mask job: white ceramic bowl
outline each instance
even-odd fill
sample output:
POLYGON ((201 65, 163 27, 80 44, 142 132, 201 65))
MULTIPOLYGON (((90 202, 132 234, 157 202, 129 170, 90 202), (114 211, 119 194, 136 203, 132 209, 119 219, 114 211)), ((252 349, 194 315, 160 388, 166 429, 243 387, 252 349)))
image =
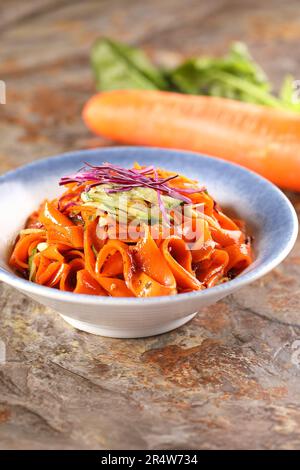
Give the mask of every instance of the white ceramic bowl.
POLYGON ((200 309, 215 302, 267 273, 282 261, 292 248, 297 235, 298 223, 294 209, 282 192, 273 185, 257 175, 238 166, 227 163, 221 160, 188 152, 136 147, 115 147, 70 153, 38 161, 1 176, 0 181, 0 206, 1 220, 0 243, 0 279, 16 288, 33 299, 58 311, 67 322, 77 328, 91 333, 120 338, 144 337, 169 331, 182 325, 193 318, 200 309), (107 161, 129 167, 136 161, 142 164, 152 164, 176 171, 199 180, 222 206, 233 209, 237 215, 247 221, 248 227, 255 238, 255 261, 248 269, 235 279, 207 290, 172 296, 149 298, 118 298, 91 296, 64 292, 32 283, 17 276, 7 265, 8 254, 17 233, 22 228, 27 217, 36 208, 43 199, 57 196, 62 191, 58 186, 59 178, 76 170, 86 161, 93 163, 107 161))

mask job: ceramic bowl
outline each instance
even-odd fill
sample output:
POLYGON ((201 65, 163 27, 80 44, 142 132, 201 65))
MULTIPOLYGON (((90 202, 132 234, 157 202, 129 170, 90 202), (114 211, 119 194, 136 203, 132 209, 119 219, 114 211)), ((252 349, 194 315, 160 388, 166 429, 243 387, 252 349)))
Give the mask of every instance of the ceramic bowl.
POLYGON ((54 309, 69 323, 79 329, 91 333, 120 338, 144 337, 169 331, 182 325, 192 319, 200 309, 214 303, 264 275, 280 263, 287 255, 292 248, 296 239, 298 226, 296 214, 290 202, 282 192, 263 178, 239 166, 228 163, 218 159, 193 153, 155 148, 127 147, 107 148, 73 152, 37 161, 0 176, 0 206, 1 220, 0 243, 0 279, 38 302, 54 309), (251 266, 235 279, 206 290, 173 296, 149 298, 118 298, 91 296, 66 292, 38 285, 18 277, 7 265, 8 254, 17 233, 23 226, 28 215, 46 198, 56 197, 62 190, 58 185, 59 178, 80 168, 87 161, 97 165, 106 160, 129 168, 136 161, 143 165, 152 164, 185 174, 205 185, 211 194, 222 206, 247 222, 248 229, 254 237, 255 260, 251 266))

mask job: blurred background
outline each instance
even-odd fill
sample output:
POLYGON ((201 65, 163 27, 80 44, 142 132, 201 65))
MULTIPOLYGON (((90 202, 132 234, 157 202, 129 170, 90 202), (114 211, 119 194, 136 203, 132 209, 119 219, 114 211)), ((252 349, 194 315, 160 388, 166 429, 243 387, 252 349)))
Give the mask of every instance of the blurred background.
POLYGON ((299 1, 270 0, 263 2, 256 0, 212 0, 208 1, 200 0, 88 0, 84 1, 52 0, 0 0, 0 79, 6 82, 7 104, 0 106, 0 172, 25 163, 32 159, 73 149, 91 147, 105 144, 102 140, 91 135, 81 122, 80 111, 85 101, 96 90, 89 60, 90 48, 96 38, 106 36, 143 47, 154 61, 168 65, 176 64, 183 56, 209 54, 218 55, 226 52, 232 41, 240 40, 246 43, 255 59, 263 66, 273 83, 278 87, 285 73, 292 73, 296 78, 300 76, 300 12, 299 1))

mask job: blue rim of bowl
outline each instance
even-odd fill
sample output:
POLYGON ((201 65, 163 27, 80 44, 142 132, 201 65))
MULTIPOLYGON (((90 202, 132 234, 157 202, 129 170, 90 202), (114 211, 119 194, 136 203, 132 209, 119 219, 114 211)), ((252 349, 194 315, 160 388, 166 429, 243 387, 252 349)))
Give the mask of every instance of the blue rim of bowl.
POLYGON ((298 220, 297 215, 293 206, 289 200, 280 189, 270 182, 256 173, 241 166, 218 158, 189 151, 176 149, 169 149, 156 147, 134 146, 114 146, 68 152, 54 156, 36 160, 28 164, 0 175, 0 183, 5 181, 10 176, 16 175, 26 168, 33 168, 38 164, 43 165, 56 160, 72 159, 75 156, 84 153, 90 155, 98 154, 102 150, 108 151, 113 154, 121 151, 125 152, 131 150, 153 152, 180 153, 184 155, 193 155, 204 160, 215 161, 219 164, 222 163, 224 167, 235 167, 240 173, 251 174, 253 180, 268 187, 268 189, 281 198, 285 203, 291 217, 291 225, 292 229, 286 243, 285 247, 267 262, 263 263, 252 270, 241 274, 235 278, 227 282, 201 291, 197 291, 175 295, 146 298, 109 297, 83 294, 76 294, 36 284, 20 277, 0 267, 0 280, 24 292, 31 294, 55 299, 72 303, 99 305, 124 306, 133 306, 139 303, 152 304, 179 303, 198 298, 207 299, 220 295, 220 298, 225 295, 254 281, 265 275, 281 263, 286 257, 292 249, 296 241, 298 233, 298 220))

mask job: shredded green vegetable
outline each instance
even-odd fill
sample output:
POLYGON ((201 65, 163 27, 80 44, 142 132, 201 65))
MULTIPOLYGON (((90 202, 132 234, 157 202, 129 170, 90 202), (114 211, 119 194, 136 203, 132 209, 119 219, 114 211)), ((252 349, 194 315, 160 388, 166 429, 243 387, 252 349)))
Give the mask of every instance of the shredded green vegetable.
POLYGON ((273 92, 271 83, 262 69, 252 58, 245 44, 238 42, 233 43, 228 53, 223 57, 194 57, 187 60, 175 68, 166 70, 151 63, 143 51, 110 39, 104 38, 96 41, 91 51, 91 60, 96 79, 98 89, 102 91, 116 89, 152 89, 172 91, 189 94, 194 94, 224 97, 268 106, 281 109, 285 109, 300 112, 300 100, 297 96, 294 77, 288 75, 284 80, 280 93, 276 96, 273 92))

